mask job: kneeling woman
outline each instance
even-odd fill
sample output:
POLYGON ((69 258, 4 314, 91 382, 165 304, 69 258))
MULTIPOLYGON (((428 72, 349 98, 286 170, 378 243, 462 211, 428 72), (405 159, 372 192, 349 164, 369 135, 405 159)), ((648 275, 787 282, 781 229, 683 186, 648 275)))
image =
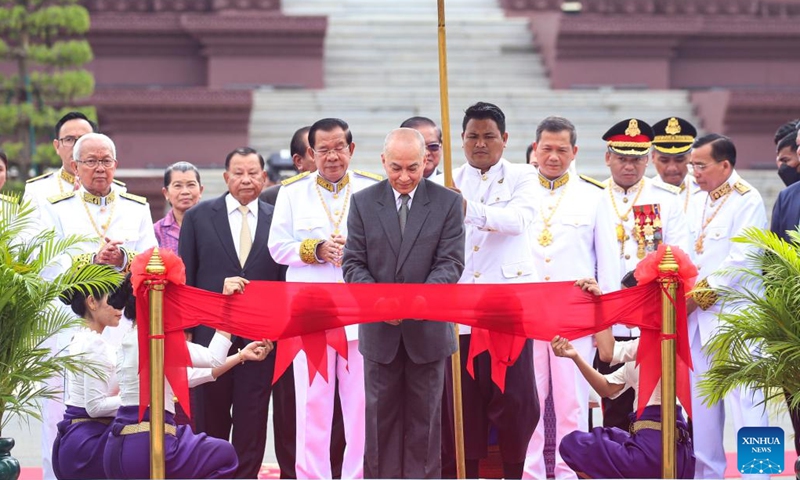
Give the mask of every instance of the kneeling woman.
POLYGON ((91 374, 79 372, 67 372, 65 402, 67 407, 64 418, 57 426, 58 433, 53 446, 52 462, 54 471, 58 479, 88 479, 105 478, 102 460, 107 434, 120 403, 119 390, 115 372, 116 351, 101 337, 105 328, 118 326, 122 314, 121 310, 125 303, 122 292, 117 290, 107 295, 92 294, 87 296, 80 292, 66 292, 61 299, 70 305, 75 314, 83 319, 83 326, 72 337, 68 351, 70 355, 79 356, 91 363, 97 370, 91 374))
MULTIPOLYGON (((117 362, 117 375, 119 379, 121 404, 116 417, 112 423, 103 461, 107 478, 123 479, 150 478, 149 457, 150 440, 149 407, 142 423, 138 422, 139 400, 139 355, 137 330, 133 328, 123 339, 117 362)), ((177 426, 174 419, 173 389, 165 380, 165 465, 167 478, 232 478, 238 466, 238 460, 234 448, 228 441, 194 433, 188 425, 177 426)), ((264 360, 273 347, 271 341, 252 342, 237 354, 225 357, 231 345, 230 334, 217 331, 208 348, 189 342, 187 344, 193 367, 188 373, 190 388, 213 380, 240 362, 264 360)), ((125 308, 126 316, 135 321, 135 300, 132 294, 125 308)), ((122 286, 130 291, 131 287, 129 277, 122 286)), ((227 290, 227 280, 225 293, 231 294, 234 290, 227 290)))

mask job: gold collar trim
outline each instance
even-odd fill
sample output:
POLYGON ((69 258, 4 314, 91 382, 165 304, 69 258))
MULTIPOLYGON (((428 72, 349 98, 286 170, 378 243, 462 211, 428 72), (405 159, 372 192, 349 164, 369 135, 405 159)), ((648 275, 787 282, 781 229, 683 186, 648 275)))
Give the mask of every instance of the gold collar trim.
POLYGON ((710 198, 715 201, 721 198, 730 193, 732 189, 731 185, 727 182, 726 182, 721 185, 709 193, 710 198))
POLYGON ((346 173, 344 177, 337 183, 333 183, 328 181, 318 174, 316 181, 318 185, 332 193, 337 194, 341 192, 343 188, 349 184, 349 173, 346 173))
POLYGON ((569 180, 569 171, 560 177, 554 180, 550 180, 544 176, 540 172, 538 176, 540 184, 541 186, 550 190, 555 190, 562 186, 566 185, 569 180))
POLYGON ((59 175, 61 179, 72 185, 74 185, 75 181, 75 175, 71 174, 62 167, 60 170, 60 174, 59 175))
POLYGON ((96 205, 101 206, 107 205, 114 202, 116 198, 116 195, 114 191, 110 192, 107 196, 104 197, 96 196, 84 190, 83 194, 83 198, 84 202, 89 203, 96 205))
POLYGON ((637 192, 639 189, 644 187, 644 177, 627 189, 625 189, 617 184, 611 179, 612 190, 619 192, 626 195, 637 192))

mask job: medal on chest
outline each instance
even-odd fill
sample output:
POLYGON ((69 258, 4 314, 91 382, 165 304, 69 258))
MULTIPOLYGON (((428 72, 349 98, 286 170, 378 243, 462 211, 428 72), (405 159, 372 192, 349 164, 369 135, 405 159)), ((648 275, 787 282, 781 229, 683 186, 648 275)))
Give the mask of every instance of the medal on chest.
POLYGON ((649 253, 655 251, 663 240, 662 225, 660 218, 660 204, 635 205, 632 210, 634 217, 633 235, 637 245, 637 258, 642 259, 649 253))

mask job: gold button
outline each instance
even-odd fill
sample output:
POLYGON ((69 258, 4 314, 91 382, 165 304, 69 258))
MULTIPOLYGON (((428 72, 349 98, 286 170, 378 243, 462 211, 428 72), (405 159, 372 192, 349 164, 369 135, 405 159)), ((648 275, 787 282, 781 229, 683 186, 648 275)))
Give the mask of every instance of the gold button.
POLYGON ((630 255, 628 254, 626 254, 625 257, 626 260, 630 259, 630 255))
POLYGON ((476 252, 478 252, 480 249, 480 247, 476 245, 473 247, 473 251, 476 252))
POLYGON ((523 272, 521 271, 517 271, 517 276, 521 276, 523 272))
POLYGON ((483 176, 481 177, 483 181, 486 181, 488 179, 487 175, 483 174, 485 175, 481 175, 483 176))
POLYGON ((479 278, 481 274, 480 272, 475 272, 474 275, 475 278, 479 278))
POLYGON ((344 280, 338 280, 337 283, 344 283, 344 280))
POLYGON ((334 211, 333 214, 334 216, 338 216, 340 213, 340 211, 338 210, 334 211))
POLYGON ((550 193, 551 196, 555 196, 555 193, 557 193, 553 190, 551 190, 550 193))
POLYGON ((549 263, 551 260, 551 258, 550 257, 546 257, 545 260, 545 262, 549 263))
POLYGON ((545 281, 549 281, 551 277, 549 275, 544 277, 545 281))
POLYGON ((628 203, 628 199, 629 198, 625 197, 621 200, 623 200, 623 203, 628 203))

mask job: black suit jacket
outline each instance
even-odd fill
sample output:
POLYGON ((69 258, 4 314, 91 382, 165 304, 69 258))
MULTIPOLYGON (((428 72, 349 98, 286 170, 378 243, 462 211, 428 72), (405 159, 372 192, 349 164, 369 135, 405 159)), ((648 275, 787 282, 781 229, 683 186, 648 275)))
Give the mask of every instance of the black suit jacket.
POLYGON ((800 221, 800 182, 796 182, 780 192, 773 208, 771 223, 771 231, 775 233, 787 242, 791 242, 791 240, 786 232, 790 230, 796 230, 800 221))
MULTIPOLYGON (((219 198, 198 204, 187 212, 182 223, 179 242, 179 253, 186 267, 187 284, 196 287, 215 292, 222 292, 225 277, 239 276, 252 280, 280 280, 279 266, 275 263, 270 254, 267 245, 273 210, 272 206, 260 201, 257 226, 252 247, 244 266, 241 266, 236 252, 226 209, 225 194, 219 198)), ((194 342, 208 346, 214 331, 207 328, 199 328, 194 331, 194 342)))
POLYGON ((262 192, 259 196, 259 199, 269 204, 270 205, 274 206, 280 189, 282 184, 278 183, 278 184, 271 186, 264 190, 262 192))
MULTIPOLYGON (((418 186, 411 203, 404 234, 401 235, 396 202, 392 188, 387 179, 352 195, 348 221, 348 236, 344 251, 343 266, 344 279, 349 283, 457 283, 464 269, 465 239, 462 199, 460 195, 424 178, 418 186)), ((452 325, 440 322, 406 320, 396 327, 382 322, 359 325, 359 350, 366 359, 386 365, 393 360, 398 350, 401 339, 412 362, 422 364, 444 359, 456 351, 456 340, 452 325)))

